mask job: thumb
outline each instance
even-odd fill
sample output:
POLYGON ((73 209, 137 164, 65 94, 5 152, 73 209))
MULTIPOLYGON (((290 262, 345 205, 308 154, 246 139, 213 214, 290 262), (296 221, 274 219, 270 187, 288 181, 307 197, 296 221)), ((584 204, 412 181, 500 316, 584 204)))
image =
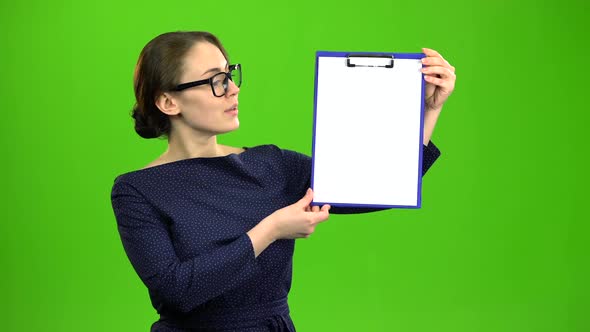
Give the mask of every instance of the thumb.
POLYGON ((298 204, 304 207, 307 207, 311 202, 313 198, 313 193, 312 189, 308 188, 306 192, 305 196, 298 201, 298 204))

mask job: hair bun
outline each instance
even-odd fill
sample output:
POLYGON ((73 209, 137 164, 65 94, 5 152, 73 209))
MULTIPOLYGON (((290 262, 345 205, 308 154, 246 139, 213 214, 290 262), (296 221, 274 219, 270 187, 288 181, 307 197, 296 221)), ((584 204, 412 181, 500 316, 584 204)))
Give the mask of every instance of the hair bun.
POLYGON ((137 134, 146 139, 155 138, 161 136, 161 131, 156 127, 152 125, 150 119, 146 117, 144 113, 136 106, 134 106, 131 117, 135 120, 135 125, 134 127, 137 134))

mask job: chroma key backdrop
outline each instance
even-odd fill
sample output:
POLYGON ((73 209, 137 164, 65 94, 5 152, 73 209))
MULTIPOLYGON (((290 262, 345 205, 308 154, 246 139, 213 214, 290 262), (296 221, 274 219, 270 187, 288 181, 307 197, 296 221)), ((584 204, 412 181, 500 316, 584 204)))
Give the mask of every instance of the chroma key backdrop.
POLYGON ((109 194, 116 176, 145 166, 166 150, 166 140, 143 140, 135 133, 130 112, 134 102, 132 83, 134 67, 143 45, 161 33, 180 30, 207 30, 219 36, 233 61, 243 64, 244 78, 240 93, 240 129, 219 137, 219 143, 234 146, 275 145, 310 155, 312 146, 314 65, 315 51, 420 52, 422 47, 436 49, 456 68, 457 84, 441 114, 431 139, 443 153, 423 179, 422 208, 389 210, 359 215, 333 215, 308 239, 296 240, 292 286, 289 298, 291 314, 298 331, 514 332, 590 331, 588 217, 588 94, 588 3, 583 1, 385 1, 50 1, 3 1, 0 5, 0 82, 3 190, 0 253, 0 308, 3 331, 146 331, 158 317, 145 288, 123 252, 109 194))

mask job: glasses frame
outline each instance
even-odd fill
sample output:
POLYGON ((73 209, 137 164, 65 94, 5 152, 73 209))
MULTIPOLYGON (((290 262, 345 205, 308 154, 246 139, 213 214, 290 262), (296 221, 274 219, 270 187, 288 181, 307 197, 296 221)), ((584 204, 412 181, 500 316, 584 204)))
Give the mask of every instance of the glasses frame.
POLYGON ((210 84, 209 85, 214 96, 218 97, 222 97, 226 94, 229 87, 228 80, 230 80, 235 83, 232 77, 231 72, 237 69, 239 72, 240 78, 240 82, 238 82, 237 86, 240 87, 242 80, 242 66, 239 64, 229 65, 229 72, 219 72, 207 79, 189 82, 180 84, 175 87, 174 91, 182 91, 186 89, 206 84, 210 84), (213 85, 214 78, 220 75, 225 76, 223 81, 224 87, 224 93, 219 96, 215 94, 215 89, 213 85))

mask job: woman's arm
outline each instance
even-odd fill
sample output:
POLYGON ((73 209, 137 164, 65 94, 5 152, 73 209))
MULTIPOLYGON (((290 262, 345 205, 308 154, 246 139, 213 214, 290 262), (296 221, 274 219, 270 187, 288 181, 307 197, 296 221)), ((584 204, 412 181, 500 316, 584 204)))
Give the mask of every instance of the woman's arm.
POLYGON ((268 217, 264 219, 253 228, 249 231, 247 233, 251 240, 253 245, 255 258, 257 257, 271 244, 276 240, 277 236, 276 228, 268 217))
POLYGON ((276 239, 293 239, 305 237, 309 237, 314 231, 318 223, 326 221, 329 217, 328 206, 322 208, 315 211, 310 211, 309 207, 313 197, 313 193, 310 188, 301 199, 294 203, 283 208, 277 210, 265 218, 255 227, 247 233, 251 238, 256 256, 276 239))
POLYGON ((437 51, 423 47, 423 51, 426 57, 421 60, 423 64, 422 71, 426 82, 425 97, 425 105, 424 132, 423 141, 425 145, 428 145, 436 123, 444 104, 452 93, 454 89, 456 80, 455 67, 449 64, 437 51))
POLYGON ((426 110, 424 117, 424 122, 423 143, 424 145, 428 146, 436 124, 442 109, 442 106, 441 108, 434 110, 426 110))
POLYGON ((119 233, 126 253, 135 270, 148 289, 159 297, 166 303, 180 312, 189 312, 199 305, 239 285, 256 274, 259 268, 255 256, 255 246, 260 248, 264 246, 262 238, 254 239, 254 244, 246 232, 231 242, 210 252, 204 253, 192 259, 181 261, 176 254, 163 217, 132 185, 124 182, 115 182, 111 194, 112 206, 116 217, 119 233))

